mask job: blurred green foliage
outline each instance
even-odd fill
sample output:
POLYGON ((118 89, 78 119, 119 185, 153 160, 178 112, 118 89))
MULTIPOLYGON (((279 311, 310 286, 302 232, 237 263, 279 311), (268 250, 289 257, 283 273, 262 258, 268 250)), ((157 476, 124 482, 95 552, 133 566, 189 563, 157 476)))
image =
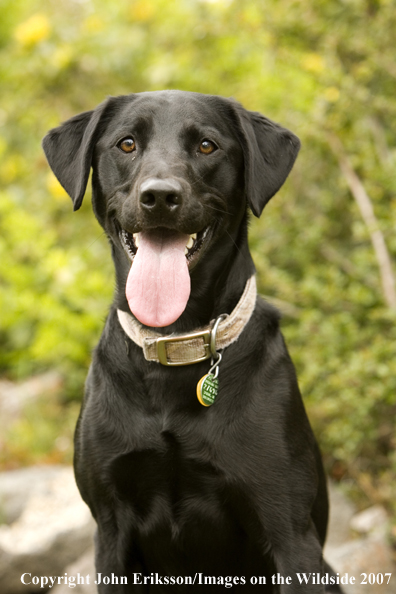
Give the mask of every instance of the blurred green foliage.
POLYGON ((304 148, 286 186, 265 210, 261 220, 251 222, 251 244, 258 272, 260 292, 286 303, 283 327, 298 372, 304 397, 330 471, 338 478, 344 475, 359 480, 369 495, 390 503, 396 500, 396 402, 395 311, 384 301, 377 262, 368 231, 328 142, 329 136, 337 136, 370 198, 391 257, 396 255, 396 128, 394 37, 396 29, 396 0, 134 0, 37 0, 0 0, 0 184, 0 312, 1 373, 16 379, 54 366, 64 374, 69 398, 80 394, 91 351, 99 336, 113 290, 113 274, 106 239, 92 215, 87 198, 79 214, 72 214, 71 203, 50 172, 40 149, 40 140, 47 130, 74 114, 95 106, 108 95, 171 88, 233 96, 248 108, 262 112, 299 134, 304 148))

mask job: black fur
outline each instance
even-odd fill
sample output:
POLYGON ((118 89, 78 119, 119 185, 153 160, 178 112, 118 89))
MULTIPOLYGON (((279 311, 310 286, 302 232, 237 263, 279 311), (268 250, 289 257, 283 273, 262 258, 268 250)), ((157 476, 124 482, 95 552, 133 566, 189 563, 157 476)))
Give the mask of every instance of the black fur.
POLYGON ((278 311, 259 299, 253 315, 238 341, 224 350, 220 371, 220 392, 213 407, 202 408, 195 395, 197 382, 208 371, 209 361, 174 369, 144 360, 142 350, 127 338, 119 324, 115 309, 129 310, 125 295, 125 283, 131 263, 120 241, 120 228, 132 233, 161 226, 192 234, 209 225, 211 231, 191 269, 191 295, 185 311, 173 325, 159 330, 165 334, 195 330, 221 314, 233 311, 254 268, 247 244, 247 204, 257 217, 285 180, 299 151, 299 141, 293 134, 259 114, 246 111, 233 100, 173 90, 109 98, 95 110, 76 116, 45 136, 43 147, 54 173, 73 200, 75 210, 80 207, 92 165, 93 203, 95 214, 109 237, 115 266, 117 290, 101 339, 94 353, 75 439, 75 468, 78 487, 97 521, 96 568, 104 576, 128 576, 128 585, 100 584, 99 592, 185 592, 187 585, 134 585, 134 574, 168 576, 209 576, 212 582, 205 591, 224 589, 222 578, 245 578, 232 586, 232 590, 256 591, 249 578, 265 576, 269 593, 324 592, 324 585, 299 585, 296 573, 333 573, 322 561, 328 514, 326 485, 319 452, 304 409, 292 364, 279 329, 278 311), (163 204, 153 211, 143 206, 140 184, 149 178, 175 181, 181 189, 171 208, 163 204), (118 142, 132 135, 138 147, 134 153, 122 153, 118 142), (207 156, 198 151, 201 141, 208 138, 219 148, 207 156), (292 577, 292 585, 272 585, 272 574, 292 577))

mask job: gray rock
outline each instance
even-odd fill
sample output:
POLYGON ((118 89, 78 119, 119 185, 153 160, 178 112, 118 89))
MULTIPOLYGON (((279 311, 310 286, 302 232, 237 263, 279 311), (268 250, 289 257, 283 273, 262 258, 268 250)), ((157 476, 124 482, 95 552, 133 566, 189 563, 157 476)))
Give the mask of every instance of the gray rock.
POLYGON ((336 572, 343 576, 355 577, 355 584, 342 585, 345 594, 394 594, 396 590, 396 569, 392 557, 391 549, 387 539, 387 518, 385 510, 376 506, 357 514, 355 508, 338 487, 330 483, 330 514, 329 533, 324 552, 324 556, 336 572), (354 538, 353 530, 366 533, 365 537, 354 538), (388 578, 385 573, 391 573, 390 583, 387 584, 388 578), (365 579, 367 583, 362 583, 365 579))
POLYGON ((328 547, 326 551, 326 557, 335 571, 343 575, 347 573, 351 576, 355 577, 356 581, 355 585, 347 585, 343 587, 346 594, 394 594, 396 590, 395 567, 393 563, 390 548, 383 534, 378 533, 368 537, 351 540, 337 547, 328 547), (391 573, 390 583, 387 584, 388 578, 385 573, 391 573), (370 580, 377 582, 370 585, 370 580), (366 583, 362 582, 366 579, 366 583))
MULTIPOLYGON (((21 581, 21 575, 27 572, 34 576, 61 576, 65 566, 74 561, 92 545, 94 525, 89 509, 82 500, 75 484, 72 467, 60 467, 48 472, 47 477, 41 468, 24 477, 28 479, 24 487, 26 497, 23 510, 15 521, 9 525, 0 525, 0 592, 7 594, 14 594, 27 591, 27 587, 21 581)), ((7 483, 8 473, 1 473, 0 484, 7 483)), ((40 584, 35 587, 32 583, 28 591, 42 590, 40 584)), ((23 496, 19 493, 20 502, 23 496)))
MULTIPOLYGON (((63 572, 68 574, 67 575, 75 578, 76 585, 73 589, 73 594, 96 594, 97 590, 97 586, 94 584, 95 578, 94 551, 93 549, 89 549, 85 554, 74 563, 66 567, 63 572), (78 575, 80 578, 78 581, 78 575)), ((67 583, 55 586, 52 590, 52 594, 70 594, 71 589, 67 583)))
POLYGON ((362 534, 366 534, 374 530, 377 530, 386 526, 387 522, 387 515, 385 509, 379 505, 375 505, 357 514, 351 519, 350 524, 351 529, 362 534))
POLYGON ((333 482, 329 482, 328 488, 329 492, 330 510, 329 523, 327 541, 327 546, 336 546, 343 543, 351 538, 350 523, 356 512, 356 508, 346 496, 345 496, 340 487, 337 487, 333 482))
POLYGON ((36 466, 0 473, 0 524, 10 524, 16 521, 22 512, 28 500, 32 493, 32 487, 36 495, 45 494, 48 489, 48 482, 56 476, 62 468, 61 466, 36 466))

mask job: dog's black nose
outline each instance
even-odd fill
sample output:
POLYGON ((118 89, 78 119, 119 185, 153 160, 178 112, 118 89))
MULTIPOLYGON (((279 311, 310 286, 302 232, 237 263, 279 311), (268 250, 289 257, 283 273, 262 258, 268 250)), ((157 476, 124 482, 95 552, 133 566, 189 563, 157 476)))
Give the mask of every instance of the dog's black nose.
POLYGON ((169 178, 165 179, 155 178, 150 178, 141 183, 139 199, 142 208, 150 212, 157 212, 161 211, 170 212, 174 211, 182 204, 182 189, 181 185, 177 180, 169 178))

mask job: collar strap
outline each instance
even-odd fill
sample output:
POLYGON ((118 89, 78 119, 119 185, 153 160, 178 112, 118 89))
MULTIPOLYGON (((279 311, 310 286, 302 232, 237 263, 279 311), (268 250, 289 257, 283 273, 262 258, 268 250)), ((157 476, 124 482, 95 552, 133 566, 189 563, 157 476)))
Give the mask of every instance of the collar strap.
MULTIPOLYGON (((205 327, 191 333, 181 334, 172 334, 168 336, 163 336, 153 330, 145 327, 127 312, 117 309, 118 320, 127 336, 134 342, 143 349, 145 360, 159 362, 164 365, 171 366, 177 366, 194 364, 212 357, 211 346, 211 335, 215 320, 205 327)), ((224 349, 237 340, 251 317, 255 307, 257 293, 255 276, 253 275, 247 282, 243 293, 237 305, 230 315, 224 315, 222 320, 218 325, 214 345, 216 350, 224 349)))

